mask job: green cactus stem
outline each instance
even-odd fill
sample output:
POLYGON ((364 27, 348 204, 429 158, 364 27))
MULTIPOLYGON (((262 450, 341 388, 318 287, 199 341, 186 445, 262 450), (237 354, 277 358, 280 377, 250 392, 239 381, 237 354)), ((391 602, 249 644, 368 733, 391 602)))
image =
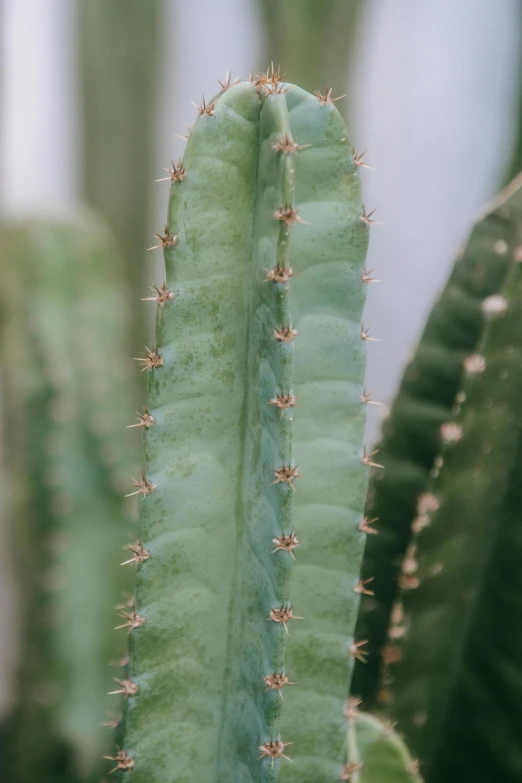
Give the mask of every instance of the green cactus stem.
POLYGON ((419 771, 419 762, 411 757, 404 743, 390 722, 382 721, 371 715, 359 712, 357 699, 350 699, 345 711, 348 722, 346 742, 346 760, 337 779, 354 783, 422 783, 419 771))
POLYGON ((520 527, 522 452, 522 258, 522 191, 518 180, 515 192, 505 201, 502 214, 505 226, 501 241, 511 268, 501 293, 484 298, 481 307, 489 323, 479 351, 464 362, 467 375, 450 422, 445 424, 442 432, 446 445, 414 527, 416 535, 403 562, 401 608, 391 628, 394 654, 388 655, 389 707, 423 762, 429 783, 455 783, 464 779, 485 783, 492 780, 519 781, 522 774, 522 721, 519 704, 522 693, 522 641, 521 576, 522 536, 520 527))
POLYGON ((362 399, 365 347, 360 319, 365 296, 363 273, 368 238, 357 169, 344 123, 332 102, 278 81, 277 74, 269 73, 255 81, 226 86, 216 100, 202 104, 170 197, 167 226, 159 238, 166 264, 166 284, 158 293, 157 340, 141 360, 149 374, 151 427, 144 428, 145 471, 136 488, 141 493, 140 538, 148 557, 137 566, 136 605, 125 617, 130 641, 129 676, 138 691, 127 700, 125 747, 113 753, 114 765, 136 783, 153 780, 157 783, 274 780, 325 783, 340 775, 347 723, 343 713, 354 655, 363 651, 353 640, 364 534, 360 529, 369 468, 362 443, 366 409, 362 399))
POLYGON ((75 783, 100 780, 102 753, 110 751, 110 733, 102 726, 108 710, 119 711, 119 697, 106 695, 114 684, 108 662, 121 656, 121 648, 113 632, 113 605, 122 601, 121 590, 130 584, 129 576, 115 565, 123 559, 121 549, 130 528, 120 501, 124 477, 136 456, 125 436, 125 403, 132 403, 127 355, 128 313, 120 282, 122 277, 107 231, 91 216, 80 216, 55 224, 27 220, 23 225, 3 226, 0 235, 2 279, 0 339, 5 478, 8 494, 6 522, 21 600, 22 648, 17 656, 16 701, 3 729, 0 778, 19 783, 75 783))
POLYGON ((397 594, 399 572, 411 538, 411 526, 416 514, 418 498, 426 491, 434 463, 442 447, 441 427, 449 418, 463 379, 463 359, 477 351, 486 323, 482 307, 483 300, 501 290, 512 261, 506 249, 514 229, 511 215, 505 206, 514 190, 521 185, 517 180, 492 203, 473 229, 456 262, 447 284, 434 306, 415 354, 405 371, 396 399, 384 424, 382 438, 379 444, 379 460, 386 468, 372 475, 365 514, 369 520, 374 520, 378 534, 368 537, 363 564, 363 579, 374 578, 372 585, 373 596, 363 596, 357 629, 360 636, 368 639, 368 664, 356 666, 353 683, 353 693, 361 696, 366 708, 378 708, 381 695, 380 682, 381 651, 385 645, 392 607, 397 594))

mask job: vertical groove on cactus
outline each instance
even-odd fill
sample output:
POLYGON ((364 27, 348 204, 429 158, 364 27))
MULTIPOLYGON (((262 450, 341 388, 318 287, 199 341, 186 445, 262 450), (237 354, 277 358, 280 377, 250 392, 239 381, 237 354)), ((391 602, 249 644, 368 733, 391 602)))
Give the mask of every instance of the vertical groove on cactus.
POLYGON ((127 697, 126 736, 120 766, 135 783, 197 780, 290 781, 325 783, 338 776, 344 754, 346 723, 343 708, 349 685, 363 535, 359 529, 369 469, 361 462, 365 407, 362 401, 365 343, 359 338, 365 287, 362 277, 369 229, 363 222, 358 173, 345 127, 335 107, 267 74, 253 83, 226 85, 216 100, 206 104, 192 130, 182 164, 184 176, 172 183, 166 232, 178 241, 163 246, 167 288, 175 297, 158 305, 156 350, 163 363, 149 367, 151 427, 143 426, 147 480, 156 488, 141 499, 140 543, 149 556, 137 565, 135 612, 141 624, 129 620, 130 679, 139 690, 127 697), (313 737, 318 722, 327 741, 313 737))

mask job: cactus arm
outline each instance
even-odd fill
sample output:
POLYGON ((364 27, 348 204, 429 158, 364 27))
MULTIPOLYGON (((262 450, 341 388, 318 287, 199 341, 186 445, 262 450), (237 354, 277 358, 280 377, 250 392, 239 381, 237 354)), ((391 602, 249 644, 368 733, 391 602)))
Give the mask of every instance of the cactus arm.
POLYGON ((402 740, 390 724, 383 722, 371 715, 359 712, 351 708, 350 713, 346 744, 347 750, 347 762, 341 775, 341 780, 349 780, 353 783, 421 783, 417 762, 412 758, 402 740))
POLYGON ((164 250, 168 287, 176 297, 158 310, 157 351, 162 363, 150 372, 150 410, 156 424, 145 432, 146 479, 154 486, 141 503, 141 538, 150 558, 137 567, 136 606, 141 625, 130 632, 130 676, 139 691, 127 701, 125 752, 133 781, 232 780, 272 781, 278 772, 289 781, 288 770, 304 771, 310 753, 322 782, 337 774, 342 761, 346 726, 342 711, 349 685, 350 651, 358 599, 356 587, 363 541, 359 529, 368 469, 362 463, 364 341, 360 339, 364 286, 362 274, 369 230, 363 221, 358 177, 344 124, 335 108, 294 87, 287 94, 283 85, 259 96, 254 84, 230 86, 194 123, 183 164, 186 176, 172 187, 164 250), (336 734, 324 744, 307 744, 312 730, 299 705, 327 716, 336 734), (301 682, 306 693, 291 704, 298 686, 284 687, 284 701, 266 679, 276 674, 301 682), (274 544, 276 539, 298 535, 298 523, 305 534, 295 565, 291 553, 274 544), (266 755, 271 743, 292 742, 294 764, 266 755), (271 404, 281 395, 301 397, 309 412, 271 404), (281 151, 277 145, 295 140, 311 147, 281 151), (292 609, 294 617, 280 623, 276 612, 292 609), (317 419, 316 393, 321 393, 325 409, 317 419), (325 615, 323 597, 336 596, 325 615), (307 482, 294 475, 302 462, 307 482), (291 265, 296 276, 283 280, 291 265), (298 446, 291 439, 297 426, 298 446))
POLYGON ((365 512, 368 519, 378 518, 376 525, 379 534, 368 537, 363 565, 363 578, 375 577, 372 586, 376 596, 363 596, 357 634, 369 640, 367 665, 356 665, 352 692, 361 696, 366 706, 377 706, 380 687, 381 650, 385 644, 391 611, 397 592, 397 582, 401 563, 411 538, 411 524, 416 514, 417 499, 427 488, 434 461, 442 448, 440 428, 449 418, 462 381, 464 358, 476 351, 484 331, 485 321, 480 305, 484 298, 500 291, 511 262, 505 251, 504 235, 511 221, 505 214, 504 204, 520 183, 517 179, 491 205, 473 229, 455 265, 445 289, 434 306, 415 354, 405 371, 398 394, 383 428, 383 434, 379 446, 379 458, 386 470, 373 473, 365 512))
POLYGON ((338 93, 345 92, 352 42, 355 37, 361 5, 357 0, 331 0, 326 4, 320 0, 261 0, 265 28, 266 44, 265 48, 267 60, 273 62, 276 67, 280 66, 283 74, 291 75, 293 80, 307 90, 322 88, 328 84, 338 93))
POLYGON ((470 775, 477 780, 519 780, 522 767, 522 756, 518 735, 522 727, 518 703, 521 693, 520 650, 520 609, 516 590, 520 582, 520 551, 519 515, 522 426, 520 391, 522 380, 522 268, 518 260, 522 243, 522 198, 520 189, 503 206, 506 224, 503 237, 512 266, 500 298, 486 299, 483 308, 492 310, 480 352, 485 361, 485 371, 470 375, 462 390, 464 400, 455 415, 457 441, 444 447, 442 466, 430 489, 439 507, 428 516, 410 556, 418 587, 404 595, 404 637, 400 645, 400 659, 390 670, 392 701, 390 707, 425 764, 428 780, 453 782, 470 775))

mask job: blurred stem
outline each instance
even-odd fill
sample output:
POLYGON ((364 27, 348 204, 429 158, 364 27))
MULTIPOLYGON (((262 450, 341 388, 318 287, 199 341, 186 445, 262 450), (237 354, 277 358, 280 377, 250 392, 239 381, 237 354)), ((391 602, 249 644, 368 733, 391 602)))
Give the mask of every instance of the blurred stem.
POLYGON ((265 24, 267 66, 272 61, 290 81, 309 91, 317 89, 323 91, 326 85, 332 87, 335 95, 342 94, 345 90, 352 46, 361 6, 361 0, 267 0, 260 0, 265 24))
POLYGON ((153 177, 153 150, 155 129, 157 72, 160 37, 160 0, 79 0, 79 29, 81 61, 83 124, 83 169, 84 193, 89 203, 101 211, 116 237, 126 265, 126 274, 135 314, 131 337, 134 352, 145 342, 145 310, 136 306, 151 278, 151 259, 146 260, 146 248, 153 243, 149 241, 153 177))

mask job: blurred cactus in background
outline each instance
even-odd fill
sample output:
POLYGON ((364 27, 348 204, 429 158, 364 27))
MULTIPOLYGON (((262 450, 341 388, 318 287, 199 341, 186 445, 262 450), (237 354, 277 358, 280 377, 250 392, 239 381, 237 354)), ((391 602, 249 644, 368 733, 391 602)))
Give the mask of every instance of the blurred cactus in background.
MULTIPOLYGON (((150 233, 155 139, 158 102, 158 76, 161 47, 161 17, 159 0, 79 0, 79 33, 81 80, 83 167, 84 194, 87 202, 100 211, 116 237, 125 266, 130 295, 137 300, 147 279, 146 250, 150 233)), ((145 334, 145 317, 136 313, 130 326, 133 345, 141 345, 145 334)))
MULTIPOLYGON (((2 281, 0 336, 3 441, 1 462, 7 498, 3 514, 19 593, 22 636, 16 655, 15 702, 3 725, 0 769, 5 783, 62 783, 99 780, 101 754, 108 746, 108 731, 101 727, 112 699, 106 695, 114 674, 107 665, 125 651, 125 638, 114 636, 114 605, 123 601, 122 590, 130 587, 129 576, 116 564, 123 559, 122 546, 132 533, 122 507, 124 478, 135 465, 134 449, 122 437, 133 398, 128 359, 129 319, 123 272, 109 236, 98 220, 87 214, 51 224, 27 219, 24 223, 1 227, 0 238, 2 281)), ((118 711, 117 697, 112 697, 113 710, 118 711)))
POLYGON ((309 91, 331 87, 336 95, 346 92, 349 65, 352 56, 361 4, 359 0, 267 0, 259 0, 265 25, 265 49, 267 58, 280 68, 283 76, 287 74, 297 83, 309 91))

